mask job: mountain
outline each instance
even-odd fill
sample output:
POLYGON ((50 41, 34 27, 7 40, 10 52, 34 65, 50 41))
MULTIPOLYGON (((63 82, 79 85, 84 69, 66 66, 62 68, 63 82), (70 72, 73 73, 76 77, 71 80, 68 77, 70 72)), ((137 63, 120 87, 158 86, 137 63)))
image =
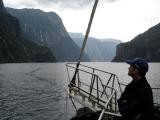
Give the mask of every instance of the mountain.
POLYGON ((20 28, 20 26, 18 20, 14 17, 7 13, 3 4, 3 1, 1 0, 0 3, 0 49, 1 47, 0 54, 0 63, 8 63, 17 62, 15 63, 24 62, 51 62, 55 61, 55 57, 52 54, 48 48, 39 46, 34 43, 27 41, 24 37, 20 28))
POLYGON ((0 13, 5 12, 5 9, 4 4, 2 0, 0 0, 0 13))
MULTIPOLYGON (((58 61, 76 61, 78 58, 80 54, 80 49, 74 42, 70 37, 67 32, 60 17, 55 13, 53 12, 44 12, 38 9, 14 9, 8 8, 7 11, 14 16, 20 21, 20 25, 23 31, 23 34, 28 37, 29 40, 31 40, 37 44, 42 46, 46 46, 50 48, 52 52, 55 56, 58 61)), ((85 53, 82 59, 84 61, 89 61, 89 59, 85 53)))
POLYGON ((127 59, 131 59, 137 57, 141 57, 149 61, 150 62, 160 62, 160 23, 145 31, 143 34, 140 34, 134 38, 134 39, 129 42, 119 44, 117 47, 116 55, 113 61, 118 62, 125 61, 127 59))
MULTIPOLYGON (((91 37, 89 37, 87 41, 86 48, 85 47, 85 52, 89 57, 90 61, 95 62, 100 62, 111 61, 116 54, 116 48, 117 44, 121 43, 121 41, 120 40, 110 39, 98 39, 91 37)), ((79 47, 81 47, 83 42, 83 38, 84 38, 83 34, 79 33, 69 33, 71 37, 79 47)))

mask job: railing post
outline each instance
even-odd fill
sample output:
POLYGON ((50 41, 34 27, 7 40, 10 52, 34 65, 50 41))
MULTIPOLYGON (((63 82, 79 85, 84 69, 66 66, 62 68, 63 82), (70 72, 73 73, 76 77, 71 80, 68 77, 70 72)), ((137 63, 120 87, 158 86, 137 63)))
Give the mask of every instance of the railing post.
POLYGON ((122 95, 122 90, 118 77, 116 75, 116 77, 119 87, 121 93, 122 95))
POLYGON ((97 94, 98 104, 99 102, 99 87, 98 80, 98 76, 96 76, 97 86, 97 94))
MULTIPOLYGON (((95 78, 94 72, 94 68, 93 67, 93 72, 90 85, 92 85, 94 81, 93 81, 95 78)), ((90 86, 90 90, 91 92, 91 88, 90 86)))
POLYGON ((78 91, 80 87, 80 80, 79 69, 77 72, 78 84, 78 91))
POLYGON ((117 90, 115 93, 115 113, 117 113, 117 90))
POLYGON ((93 77, 93 81, 91 82, 90 89, 89 98, 89 100, 92 92, 92 91, 95 80, 95 74, 93 77))
MULTIPOLYGON (((111 95, 113 92, 114 85, 115 79, 115 75, 113 75, 113 79, 112 84, 111 95)), ((109 104, 110 104, 110 110, 113 111, 113 98, 112 98, 109 104)))

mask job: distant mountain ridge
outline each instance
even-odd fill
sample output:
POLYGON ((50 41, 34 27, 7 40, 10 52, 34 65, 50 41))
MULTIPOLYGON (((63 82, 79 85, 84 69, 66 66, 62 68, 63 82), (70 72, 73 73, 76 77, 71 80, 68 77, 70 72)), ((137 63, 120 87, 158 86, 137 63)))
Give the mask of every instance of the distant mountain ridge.
MULTIPOLYGON (((90 61, 95 62, 102 62, 111 61, 116 54, 116 48, 117 44, 121 43, 121 41, 120 40, 112 39, 98 39, 91 37, 89 37, 87 41, 87 43, 85 49, 85 53, 89 56, 90 60, 90 61)), ((83 39, 84 39, 84 35, 81 33, 69 33, 71 37, 74 41, 79 47, 82 47, 83 39)))
POLYGON ((132 40, 130 42, 122 43, 117 46, 116 55, 113 61, 118 62, 125 61, 127 59, 131 59, 137 57, 141 57, 149 61, 150 62, 160 62, 160 23, 152 27, 145 32, 137 36, 132 40))
POLYGON ((35 43, 31 42, 30 42, 23 36, 19 23, 17 19, 6 12, 4 5, 2 0, 0 2, 0 49, 1 47, 0 54, 0 63, 10 63, 32 62, 52 62, 56 61, 55 58, 48 48, 36 45, 35 43))
MULTIPOLYGON (((45 46, 49 47, 52 52, 55 56, 57 60, 62 62, 67 61, 77 61, 80 53, 80 49, 73 41, 68 34, 65 28, 61 19, 56 13, 52 12, 44 12, 38 9, 15 9, 7 8, 7 11, 14 16, 20 21, 20 25, 23 31, 23 34, 30 40, 31 40, 37 44, 42 45, 40 46, 45 46)), ((85 53, 81 61, 89 61, 89 59, 85 53)))

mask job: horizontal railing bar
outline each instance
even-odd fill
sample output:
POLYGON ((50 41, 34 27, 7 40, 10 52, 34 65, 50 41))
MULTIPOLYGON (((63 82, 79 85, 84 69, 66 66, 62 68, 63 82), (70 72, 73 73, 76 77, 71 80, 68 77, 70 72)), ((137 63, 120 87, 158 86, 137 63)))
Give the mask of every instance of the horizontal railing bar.
POLYGON ((127 85, 119 82, 120 85, 127 86, 127 85))
POLYGON ((119 114, 108 112, 103 112, 106 114, 118 117, 121 117, 121 115, 119 114))
MULTIPOLYGON (((108 72, 95 68, 81 64, 79 65, 83 66, 87 68, 94 69, 98 71, 99 71, 113 75, 117 76, 115 74, 108 72)), ((66 63, 69 64, 77 64, 75 63, 66 63)))
MULTIPOLYGON (((79 70, 90 74, 92 75, 99 76, 97 74, 86 71, 81 69, 77 68, 79 70)), ((71 66, 67 65, 69 67, 76 69, 76 67, 71 66)))
POLYGON ((79 65, 89 68, 94 69, 98 71, 99 71, 113 75, 115 75, 115 74, 108 72, 95 68, 81 64, 79 65))
MULTIPOLYGON (((72 83, 70 83, 74 85, 74 87, 78 88, 78 89, 87 94, 91 96, 92 97, 93 97, 97 100, 98 100, 103 103, 107 103, 106 102, 100 99, 95 96, 91 95, 93 94, 90 95, 89 93, 82 89, 76 86, 72 83)), ((99 102, 93 101, 97 103, 99 102)), ((92 100, 91 98, 90 100, 92 100)), ((88 96, 88 98, 89 98, 89 97, 88 96)))

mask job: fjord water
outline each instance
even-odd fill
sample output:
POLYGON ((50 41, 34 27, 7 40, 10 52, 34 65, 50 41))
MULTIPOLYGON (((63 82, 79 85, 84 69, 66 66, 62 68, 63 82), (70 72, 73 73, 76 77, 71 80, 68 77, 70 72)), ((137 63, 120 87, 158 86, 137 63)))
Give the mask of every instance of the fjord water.
MULTIPOLYGON (((6 120, 10 119, 17 120, 69 120, 76 113, 67 95, 68 79, 67 75, 67 71, 65 67, 65 63, 23 63, 21 64, 0 64, 0 120, 6 120)), ((130 82, 131 78, 127 75, 128 69, 128 65, 124 63, 112 63, 108 62, 104 63, 103 62, 97 63, 84 63, 83 64, 117 74, 121 82, 126 84, 130 82)), ((150 83, 152 87, 160 87, 160 76, 159 72, 160 68, 160 63, 149 63, 150 67, 149 71, 147 75, 148 82, 150 83)), ((160 91, 154 90, 155 94, 155 101, 158 102, 160 101, 160 91)))

